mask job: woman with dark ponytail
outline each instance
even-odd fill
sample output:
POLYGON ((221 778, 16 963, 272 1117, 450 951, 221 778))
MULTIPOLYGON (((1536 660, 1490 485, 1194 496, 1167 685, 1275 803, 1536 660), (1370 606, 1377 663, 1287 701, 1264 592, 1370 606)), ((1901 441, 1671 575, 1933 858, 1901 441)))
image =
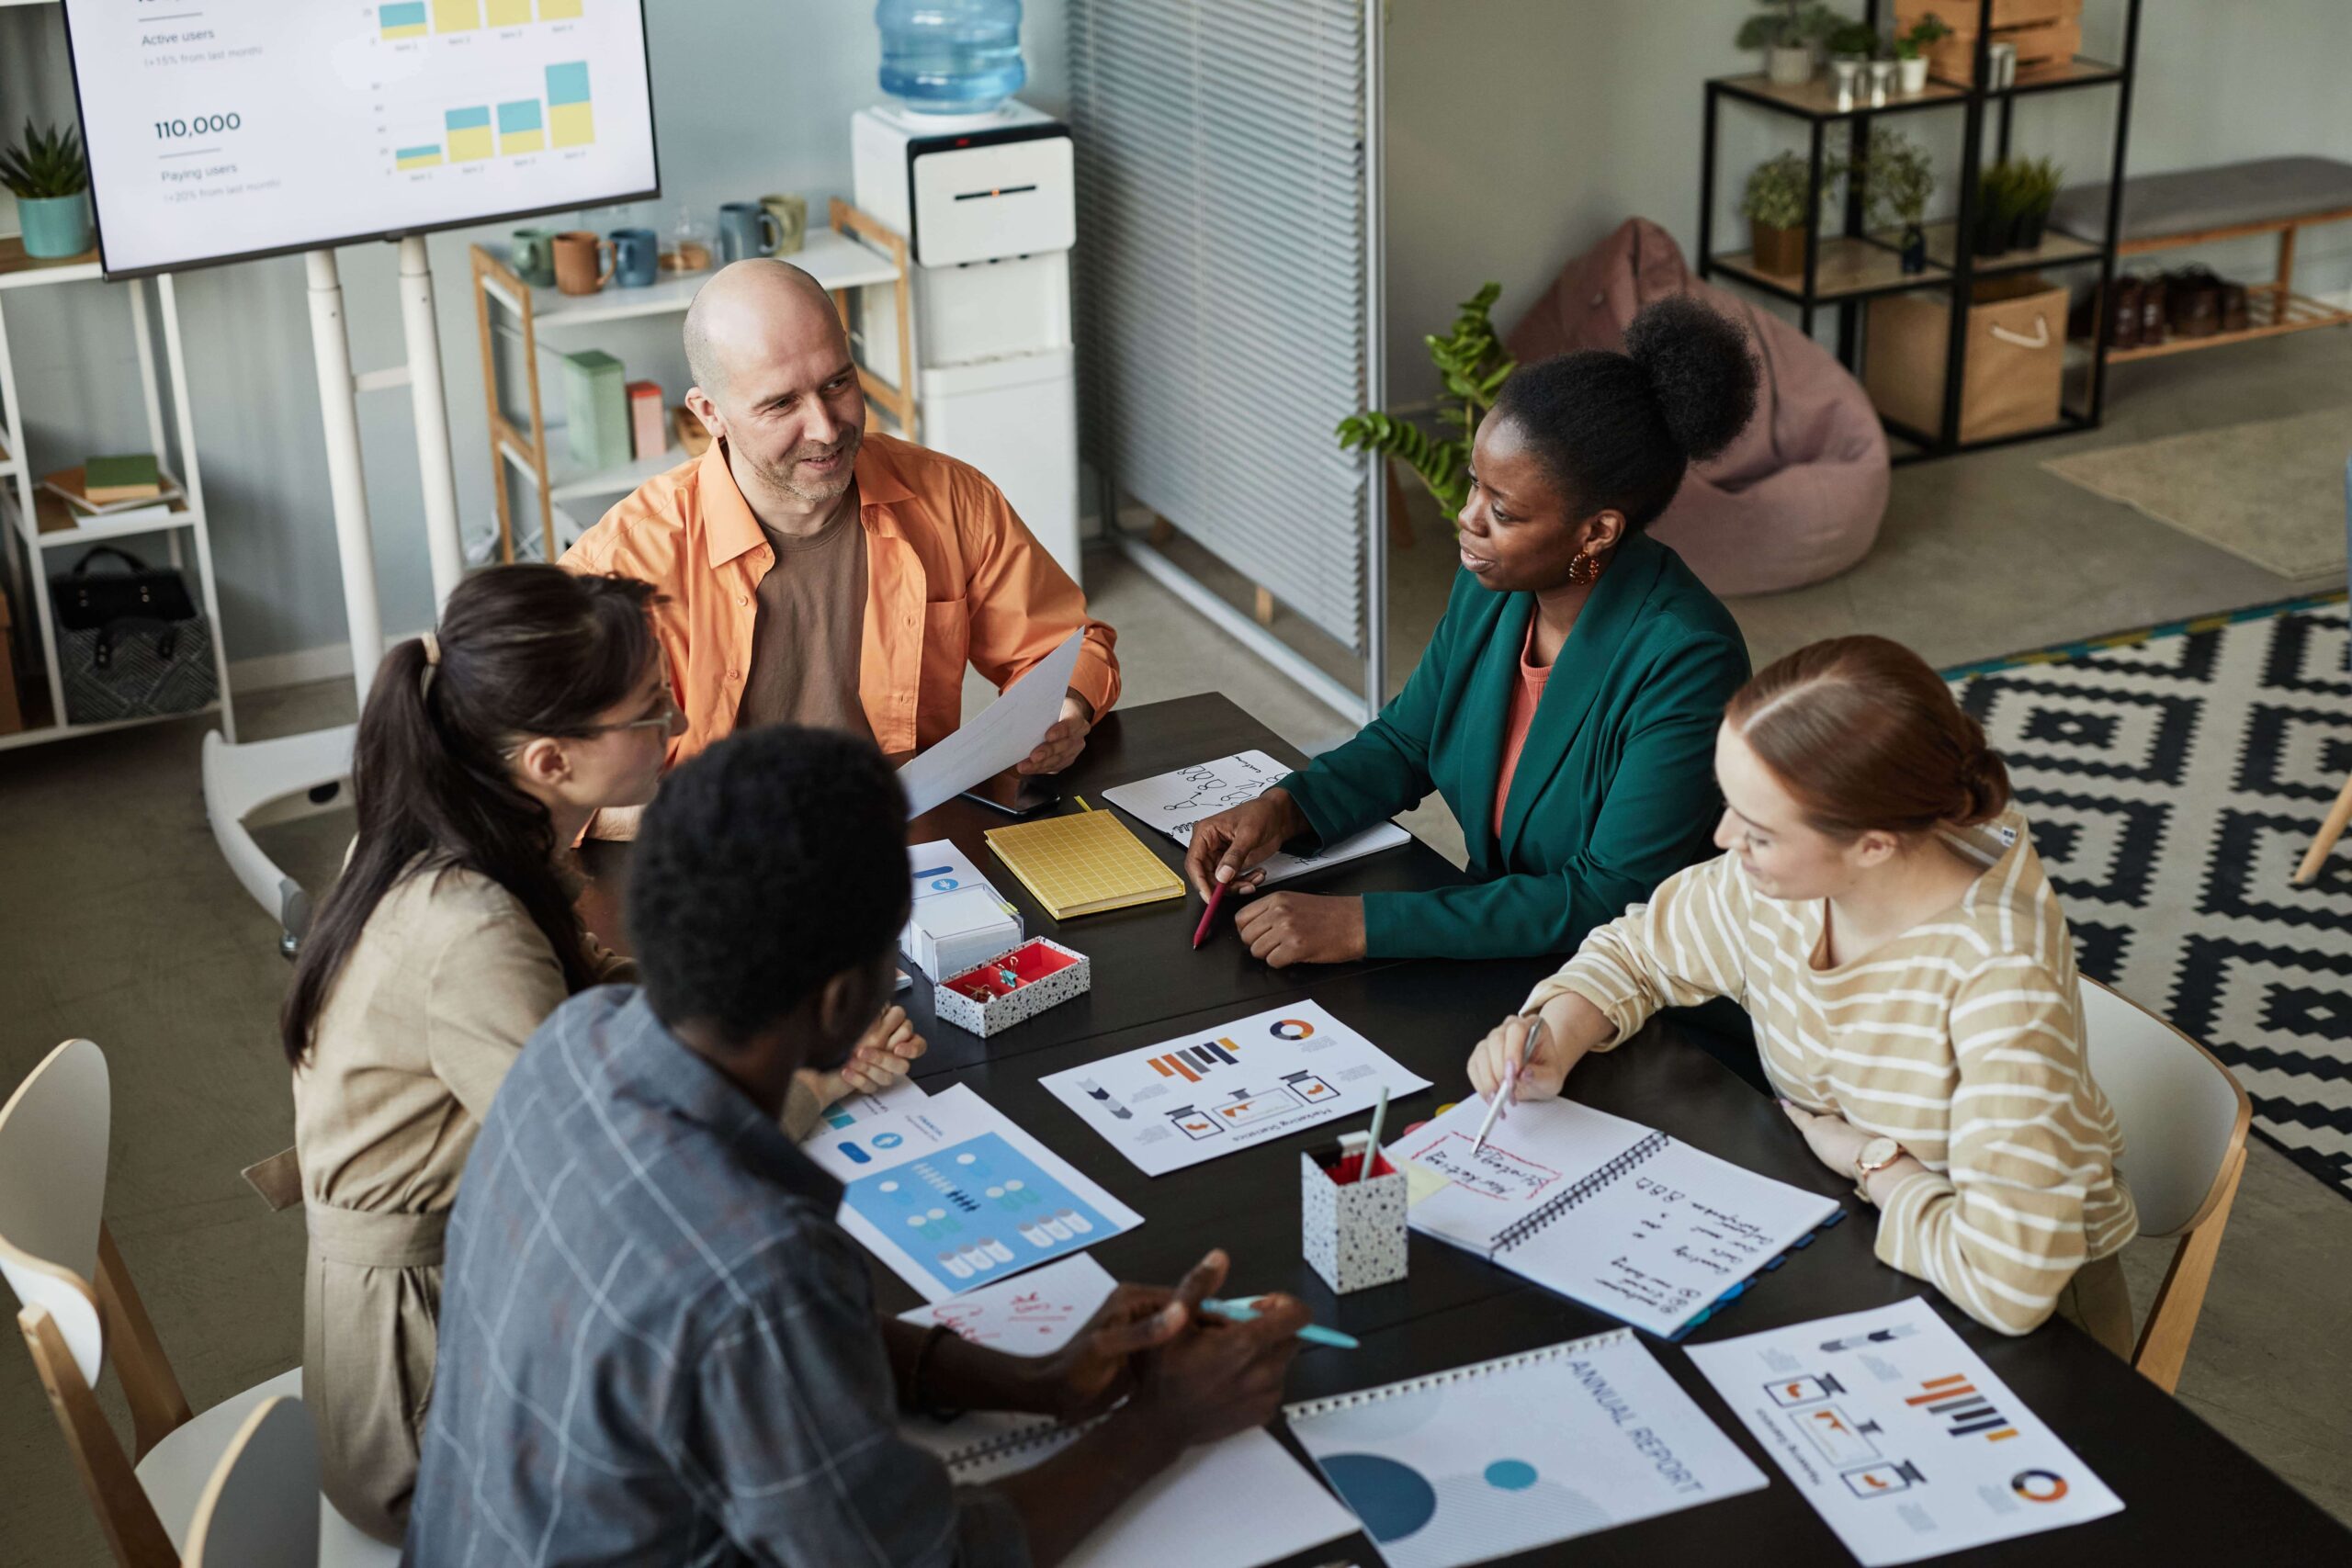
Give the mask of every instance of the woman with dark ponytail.
POLYGON ((2117 1253, 2137 1233, 2136 1209, 2118 1172, 2120 1130, 2086 1063, 2072 939, 1997 755, 1939 677, 1912 651, 1881 637, 1851 637, 1812 644, 1760 672, 1729 704, 1714 749, 1726 808, 1714 833, 1723 856, 1669 877, 1648 904, 1592 932, 1578 953, 1476 1048, 1469 1075, 1481 1095, 1494 1094, 1516 1061, 1518 1099, 1555 1096, 1578 1059, 1627 1039, 1658 1009, 1726 998, 1750 1013, 1772 1088, 1813 1154, 1882 1211, 1875 1251, 1882 1263, 1938 1286, 1962 1311, 1999 1332, 2023 1335, 2057 1312, 2126 1357, 2132 1348, 2132 1312, 2117 1253))
POLYGON ((1644 533, 1672 500, 1690 465, 1724 450, 1757 409, 1758 371, 1743 330, 1689 298, 1652 304, 1628 327, 1625 353, 1577 352, 1518 369, 1475 434, 1471 496, 1458 517, 1461 568, 1445 614, 1404 691, 1360 734, 1250 802, 1202 822, 1192 840, 1186 869, 1204 897, 1220 881, 1254 893, 1259 864, 1286 843, 1332 844, 1439 792, 1462 827, 1474 882, 1455 888, 1346 897, 1276 892, 1243 906, 1236 925, 1254 954, 1275 965, 1372 957, 1523 955, 1564 952, 1702 853, 1717 803, 1710 770, 1712 738, 1724 702, 1749 673, 1744 641, 1733 618, 1671 551, 1644 533))
MULTIPOLYGON (((515 1055, 552 1010, 575 991, 634 975, 587 934, 573 907, 579 886, 569 851, 593 811, 649 802, 681 720, 647 611, 654 591, 637 581, 517 564, 478 571, 450 593, 438 631, 397 646, 384 659, 360 716, 352 779, 358 829, 342 874, 316 908, 281 1016, 281 1044, 293 1068, 298 1144, 258 1179, 277 1198, 304 1201, 308 1234, 303 1395, 318 1420, 325 1493, 352 1523, 389 1542, 401 1540, 433 1372, 441 1277, 441 1238, 477 1129, 515 1055)), ((922 1048, 893 1008, 835 1080, 802 1086, 786 1115, 788 1132, 805 1134, 825 1100, 851 1088, 885 1088, 922 1048)))

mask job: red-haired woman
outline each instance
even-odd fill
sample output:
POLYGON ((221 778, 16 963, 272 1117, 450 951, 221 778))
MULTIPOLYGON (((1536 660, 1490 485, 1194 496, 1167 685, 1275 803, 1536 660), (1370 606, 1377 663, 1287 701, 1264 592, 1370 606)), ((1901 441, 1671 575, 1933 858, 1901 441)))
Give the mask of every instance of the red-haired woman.
POLYGON ((1718 735, 1714 766, 1727 806, 1714 838, 1724 855, 1670 877, 1649 903, 1593 931, 1575 957, 1477 1046, 1469 1067, 1475 1087, 1491 1096, 1512 1059, 1522 1059, 1518 1098, 1555 1096, 1577 1060, 1630 1036, 1657 1010, 1727 996, 1749 1012, 1768 1076, 1815 1154, 1882 1211, 1876 1255, 1889 1266, 1933 1283, 1974 1320, 2018 1335, 2061 1312, 2122 1355, 2131 1350, 2131 1308, 2115 1255, 2137 1232, 2134 1205, 2116 1169, 2121 1141, 2114 1114, 2087 1070, 2071 938, 1996 754, 1926 663, 1891 640, 1858 636, 1812 644, 1758 673, 1732 699, 1718 735), (1545 1032, 1528 1051, 1532 1019, 1540 1013, 1545 1032))

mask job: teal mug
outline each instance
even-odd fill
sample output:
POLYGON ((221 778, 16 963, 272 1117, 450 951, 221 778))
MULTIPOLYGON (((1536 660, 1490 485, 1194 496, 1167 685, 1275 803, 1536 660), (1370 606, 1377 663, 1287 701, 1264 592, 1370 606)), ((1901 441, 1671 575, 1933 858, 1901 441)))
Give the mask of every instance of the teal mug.
POLYGON ((514 231, 510 237, 510 251, 514 271, 527 284, 535 288, 552 288, 556 283, 553 250, 555 231, 548 228, 527 227, 514 231))
POLYGON ((720 262, 727 265, 745 258, 773 255, 783 242, 782 229, 775 216, 757 202, 730 202, 720 207, 718 217, 720 262))
POLYGON ((640 227, 613 230, 607 236, 613 246, 615 283, 622 288, 641 288, 652 285, 658 276, 660 248, 658 237, 653 230, 640 227))

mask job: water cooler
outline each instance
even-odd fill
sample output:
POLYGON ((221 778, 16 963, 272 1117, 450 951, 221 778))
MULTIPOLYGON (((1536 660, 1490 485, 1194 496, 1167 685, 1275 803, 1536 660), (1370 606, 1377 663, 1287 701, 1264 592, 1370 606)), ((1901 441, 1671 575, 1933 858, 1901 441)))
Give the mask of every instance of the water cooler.
MULTIPOLYGON (((1015 101, 984 114, 948 116, 877 106, 854 117, 854 190, 857 206, 908 238, 911 266, 914 390, 922 444, 970 463, 998 485, 1038 539, 1074 579, 1079 573, 1077 444, 1069 258, 1075 231, 1072 145, 1067 126, 1015 101)), ((899 358, 895 312, 868 310, 863 330, 865 363, 879 374, 893 375, 899 358)))

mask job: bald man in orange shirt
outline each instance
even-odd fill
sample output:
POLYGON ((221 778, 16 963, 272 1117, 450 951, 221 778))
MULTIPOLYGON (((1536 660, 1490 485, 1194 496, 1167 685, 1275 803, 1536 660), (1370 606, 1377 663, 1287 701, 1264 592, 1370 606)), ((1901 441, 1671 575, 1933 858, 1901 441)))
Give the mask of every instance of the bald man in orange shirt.
MULTIPOLYGON (((740 728, 791 721, 865 733, 895 758, 929 747, 957 728, 967 664, 1001 690, 1081 628, 1085 638, 1057 719, 1019 770, 1055 773, 1077 759, 1092 722, 1114 703, 1121 684, 1112 628, 1087 616, 1082 591, 1035 540, 994 484, 966 463, 865 428, 865 403, 845 333, 832 300, 809 275, 782 260, 752 259, 724 267, 699 292, 685 318, 685 347, 695 383, 685 400, 715 437, 707 453, 642 485, 580 538, 560 563, 573 571, 623 574, 653 582, 663 595, 653 613, 686 730, 671 743, 671 766, 740 728)), ((592 833, 624 837, 634 823, 606 812, 592 833)))

